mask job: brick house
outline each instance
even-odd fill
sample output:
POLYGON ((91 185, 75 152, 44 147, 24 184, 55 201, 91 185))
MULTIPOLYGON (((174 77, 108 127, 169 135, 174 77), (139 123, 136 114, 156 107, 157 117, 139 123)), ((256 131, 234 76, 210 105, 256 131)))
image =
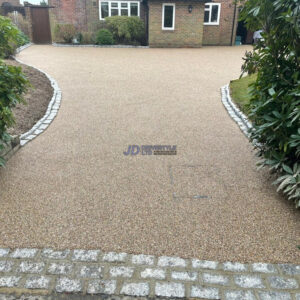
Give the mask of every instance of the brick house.
POLYGON ((146 33, 150 47, 200 47, 203 45, 233 45, 235 41, 238 14, 238 10, 233 0, 129 0, 49 0, 49 5, 55 7, 50 10, 51 27, 53 28, 56 23, 69 23, 74 24, 79 31, 91 32, 99 20, 104 20, 105 17, 118 15, 137 16, 141 18, 145 23, 146 33))

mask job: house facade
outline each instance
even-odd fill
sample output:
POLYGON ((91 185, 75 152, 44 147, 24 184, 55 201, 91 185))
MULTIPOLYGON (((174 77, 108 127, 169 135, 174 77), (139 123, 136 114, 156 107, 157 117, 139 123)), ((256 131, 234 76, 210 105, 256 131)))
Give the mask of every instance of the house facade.
POLYGON ((238 13, 234 0, 129 0, 49 0, 49 5, 55 7, 50 10, 51 25, 53 29, 56 23, 67 23, 74 24, 79 31, 86 32, 93 31, 99 21, 105 21, 105 18, 111 16, 137 16, 144 20, 148 42, 150 47, 200 47, 204 45, 233 45, 235 41, 238 13))

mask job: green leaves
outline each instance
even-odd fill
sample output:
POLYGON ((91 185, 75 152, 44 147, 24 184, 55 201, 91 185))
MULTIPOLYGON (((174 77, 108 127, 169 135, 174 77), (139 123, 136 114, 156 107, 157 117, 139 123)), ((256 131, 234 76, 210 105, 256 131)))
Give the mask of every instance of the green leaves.
MULTIPOLYGON (((0 153, 3 148, 5 143, 7 143, 10 139, 10 135, 6 132, 7 128, 11 127, 14 123, 14 119, 12 109, 14 107, 19 103, 24 102, 22 95, 27 89, 29 84, 28 80, 24 76, 20 67, 9 66, 5 64, 0 60, 0 153)), ((0 166, 3 166, 5 162, 3 158, 0 157, 0 166)))
POLYGON ((14 54, 17 47, 21 46, 28 42, 28 38, 12 23, 10 19, 2 16, 0 16, 0 58, 6 58, 14 54))
POLYGON ((262 158, 258 165, 263 166, 268 166, 270 170, 279 174, 279 179, 274 183, 279 185, 277 190, 287 195, 288 199, 295 201, 297 207, 300 207, 300 88, 300 21, 300 2, 293 0, 247 0, 242 11, 242 18, 252 30, 264 29, 264 45, 257 44, 251 54, 247 53, 243 68, 244 72, 252 73, 255 67, 257 74, 257 79, 251 91, 251 98, 249 106, 250 116, 255 130, 252 131, 251 139, 259 144, 259 154, 262 158))

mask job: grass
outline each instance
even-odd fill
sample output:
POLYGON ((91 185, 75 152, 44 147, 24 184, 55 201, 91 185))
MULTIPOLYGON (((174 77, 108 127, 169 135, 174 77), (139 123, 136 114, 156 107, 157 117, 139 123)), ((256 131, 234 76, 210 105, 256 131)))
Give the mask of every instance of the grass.
POLYGON ((248 105, 249 104, 251 97, 249 91, 249 85, 255 81, 258 75, 254 74, 253 75, 247 76, 240 79, 231 81, 230 83, 230 87, 231 95, 233 100, 242 111, 243 112, 247 115, 249 112, 247 104, 248 105))

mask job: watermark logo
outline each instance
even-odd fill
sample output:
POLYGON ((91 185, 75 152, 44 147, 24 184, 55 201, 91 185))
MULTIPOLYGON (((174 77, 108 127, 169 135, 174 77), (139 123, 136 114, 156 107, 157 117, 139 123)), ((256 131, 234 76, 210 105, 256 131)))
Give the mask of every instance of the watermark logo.
POLYGON ((177 146, 175 145, 140 145, 142 146, 136 145, 129 145, 126 152, 125 150, 123 153, 126 156, 134 156, 139 154, 142 155, 177 155, 177 146))

